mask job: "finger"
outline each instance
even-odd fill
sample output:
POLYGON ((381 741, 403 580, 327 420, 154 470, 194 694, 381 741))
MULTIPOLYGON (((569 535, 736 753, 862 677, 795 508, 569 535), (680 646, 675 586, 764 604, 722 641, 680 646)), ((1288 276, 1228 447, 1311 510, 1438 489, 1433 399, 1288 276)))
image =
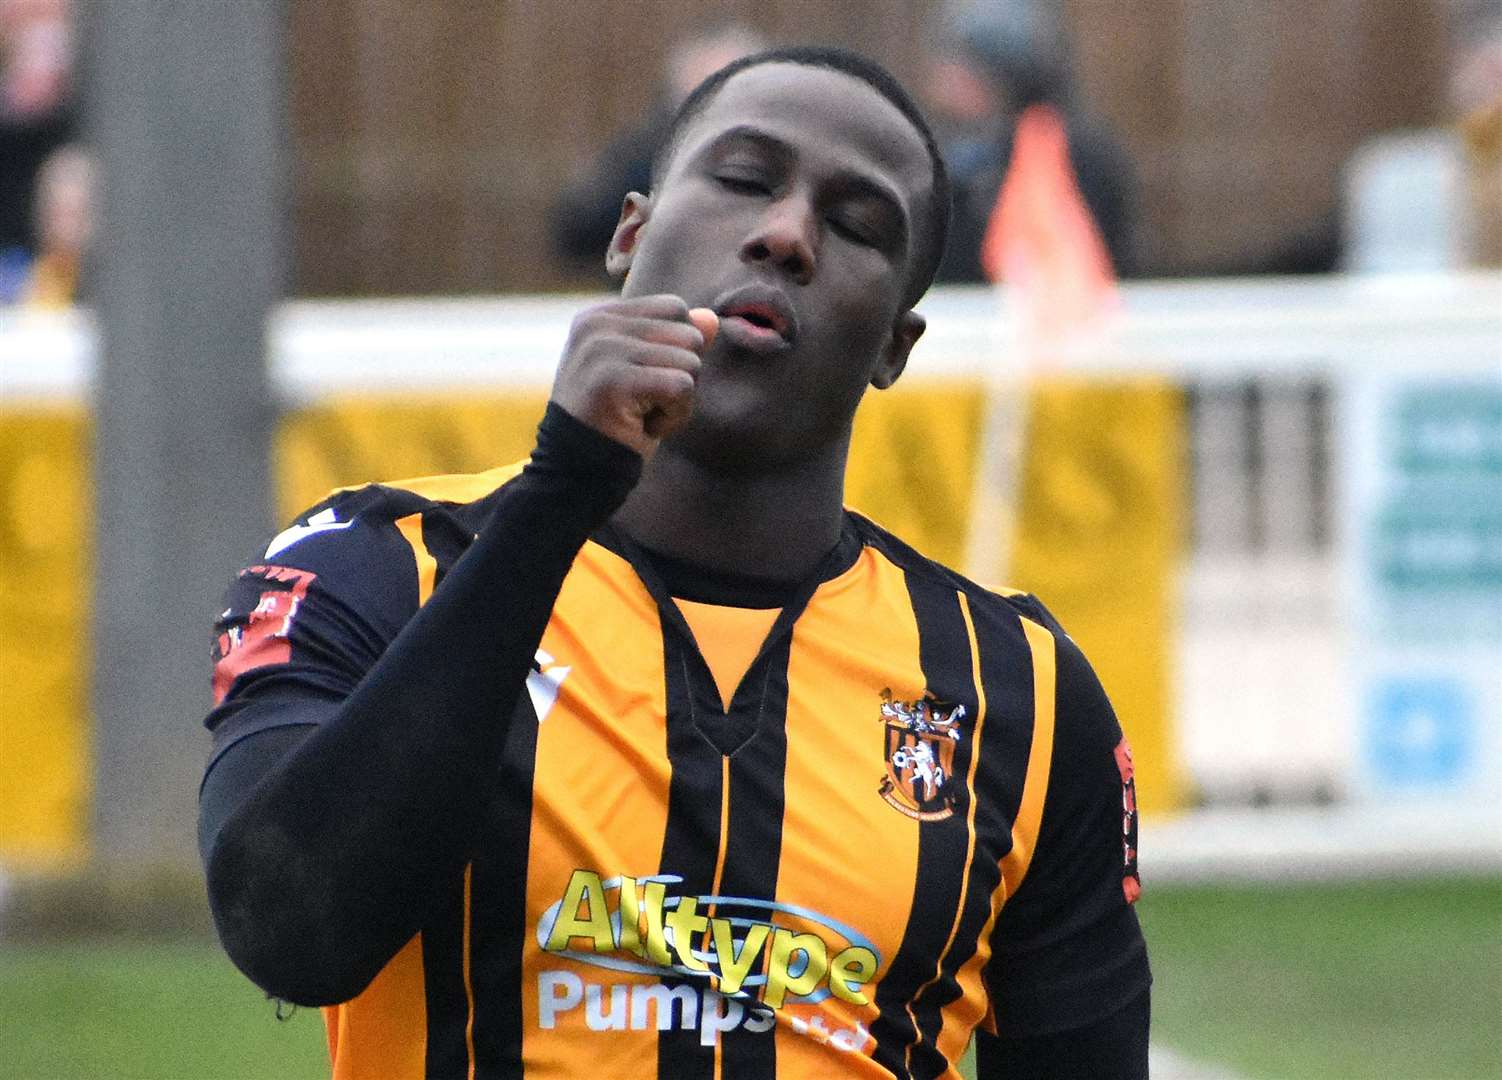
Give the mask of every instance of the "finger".
POLYGON ((639 317, 619 316, 616 330, 618 334, 647 342, 665 345, 697 352, 705 347, 705 338, 699 328, 689 322, 639 317))
POLYGON ((607 310, 623 315, 657 319, 665 319, 680 322, 687 322, 689 309, 687 303, 679 296, 672 294, 656 294, 648 296, 613 301, 606 305, 607 310))
POLYGON ((622 376, 622 386, 632 398, 645 404, 665 405, 686 397, 692 397, 697 383, 691 373, 675 368, 642 366, 631 369, 622 376))
POLYGON ((705 349, 712 343, 718 331, 719 318, 710 308, 692 308, 687 313, 687 317, 691 324, 701 332, 705 349))
POLYGON ((652 368, 668 368, 680 370, 696 376, 703 363, 699 353, 690 349, 655 344, 632 338, 623 339, 612 351, 617 356, 634 366, 652 368))

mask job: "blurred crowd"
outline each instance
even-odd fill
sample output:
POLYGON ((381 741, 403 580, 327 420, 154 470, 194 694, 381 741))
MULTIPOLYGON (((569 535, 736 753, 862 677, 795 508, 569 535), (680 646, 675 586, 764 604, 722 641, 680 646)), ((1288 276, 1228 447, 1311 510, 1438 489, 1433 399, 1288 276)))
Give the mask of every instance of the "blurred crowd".
MULTIPOLYGON (((1091 112, 1075 79, 1068 42, 1053 6, 1041 0, 991 0, 983 3, 949 4, 939 19, 919 91, 945 155, 956 194, 951 241, 937 278, 941 282, 977 282, 1004 276, 1001 252, 1005 238, 987 230, 1005 200, 1007 186, 1038 191, 1037 176, 1068 212, 1075 204, 1116 275, 1133 276, 1141 272, 1137 185, 1131 161, 1106 124, 1091 112)), ((619 134, 557 199, 551 215, 556 254, 573 267, 603 273, 602 256, 620 213, 624 193, 649 189, 651 162, 672 112, 702 78, 724 64, 769 44, 751 26, 724 22, 681 37, 669 52, 654 105, 645 123, 619 134)))
POLYGON ((0 0, 0 304, 14 303, 48 307, 67 306, 79 298, 86 274, 85 257, 92 221, 94 165, 79 143, 73 33, 67 0, 0 0))
MULTIPOLYGON (((1060 3, 1055 0, 949 0, 938 8, 918 89, 938 135, 954 182, 955 203, 951 240, 937 280, 951 284, 1011 279, 1031 246, 1070 244, 1110 279, 1154 274, 1151 237, 1145 235, 1137 170, 1123 142, 1083 93, 1060 3)), ((1446 9, 1450 30, 1444 121, 1430 128, 1382 133, 1357 148, 1340 178, 1338 204, 1258 253, 1228 257, 1218 273, 1273 274, 1445 269, 1468 265, 1502 266, 1502 0, 1451 0, 1446 9)), ((765 44, 750 27, 729 23, 680 38, 670 54, 653 114, 645 126, 620 134, 554 205, 553 234, 557 254, 565 263, 602 272, 601 257, 627 190, 646 190, 651 159, 666 119, 703 73, 765 44)))
MULTIPOLYGON (((951 241, 938 280, 955 283, 1013 279, 1040 247, 1071 246, 1092 274, 1113 279, 1154 274, 1153 242, 1144 228, 1138 174, 1126 145, 1083 94, 1059 0, 947 0, 937 9, 917 90, 930 115, 954 180, 955 208, 951 241)), ((1442 268, 1466 265, 1502 265, 1502 0, 1448 0, 1451 31, 1445 120, 1430 129, 1385 133, 1359 146, 1343 170, 1338 206, 1258 254, 1220 266, 1219 273, 1281 273, 1442 268)), ((68 0, 0 0, 0 304, 66 305, 88 295, 88 251, 96 177, 92 158, 80 143, 74 37, 68 0)), ((554 202, 550 222, 554 253, 566 275, 603 281, 603 254, 627 191, 649 188, 651 162, 672 112, 697 82, 723 64, 770 44, 753 26, 727 21, 686 33, 671 47, 659 76, 655 102, 640 122, 614 136, 592 162, 582 162, 554 202)))
POLYGON ((1318 268, 1363 271, 1439 270, 1463 265, 1502 267, 1502 0, 1451 0, 1448 10, 1450 29, 1445 83, 1444 122, 1428 128, 1387 132, 1367 140, 1350 156, 1342 173, 1340 211, 1324 240, 1325 250, 1306 251, 1318 268))
POLYGON ((1484 265, 1502 266, 1502 0, 1473 0, 1467 17, 1458 28, 1459 39, 1449 87, 1453 112, 1459 118, 1457 128, 1464 147, 1465 173, 1468 179, 1470 203, 1474 210, 1472 259, 1484 265))

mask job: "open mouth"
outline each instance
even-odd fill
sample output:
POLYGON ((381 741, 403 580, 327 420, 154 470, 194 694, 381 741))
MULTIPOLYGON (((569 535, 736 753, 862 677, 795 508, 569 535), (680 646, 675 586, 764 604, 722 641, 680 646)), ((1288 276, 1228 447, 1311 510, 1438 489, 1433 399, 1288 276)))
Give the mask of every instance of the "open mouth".
POLYGON ((725 319, 738 319, 752 330, 775 335, 780 338, 786 338, 789 322, 787 317, 774 306, 768 303, 740 303, 729 305, 722 314, 725 319))
POLYGON ((739 317, 754 326, 765 329, 774 331, 781 334, 782 328, 772 316, 752 310, 731 313, 733 317, 739 317))
POLYGON ((796 320, 786 299, 779 291, 765 286, 754 285, 742 288, 724 299, 717 307, 724 329, 732 342, 759 351, 765 351, 789 347, 797 337, 796 320))

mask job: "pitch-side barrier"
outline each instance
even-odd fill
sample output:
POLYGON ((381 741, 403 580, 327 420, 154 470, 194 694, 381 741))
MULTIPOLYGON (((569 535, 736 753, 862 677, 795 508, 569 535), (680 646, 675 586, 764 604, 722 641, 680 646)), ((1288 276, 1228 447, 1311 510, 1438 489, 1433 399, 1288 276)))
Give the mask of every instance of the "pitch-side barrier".
MULTIPOLYGON (((1502 864, 1502 274, 1144 283, 1123 286, 1120 310, 1096 331, 1038 362, 1007 302, 987 289, 937 289, 921 305, 930 326, 898 388, 867 401, 854 438, 848 500, 936 556, 984 580, 1038 591, 1093 658, 1136 745, 1145 810, 1144 863, 1172 874, 1349 865, 1374 871, 1502 864)), ((273 467, 283 517, 343 483, 485 467, 524 455, 572 315, 593 296, 288 303, 273 318, 269 366, 284 410, 273 467)), ((87 314, 0 312, 0 720, 0 864, 36 862, 85 848, 89 762, 86 693, 88 422, 95 335, 87 314)))

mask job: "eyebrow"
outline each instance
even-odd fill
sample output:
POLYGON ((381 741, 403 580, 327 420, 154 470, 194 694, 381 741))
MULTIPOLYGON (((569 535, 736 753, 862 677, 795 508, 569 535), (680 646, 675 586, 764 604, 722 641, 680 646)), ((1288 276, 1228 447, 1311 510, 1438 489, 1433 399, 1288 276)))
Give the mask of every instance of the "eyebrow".
MULTIPOLYGON (((840 170, 835 177, 835 185, 844 193, 870 198, 881 203, 894 214, 901 229, 904 244, 910 241, 911 233, 909 216, 901 198, 885 184, 859 172, 840 170)), ((734 144, 749 143, 773 156, 786 160, 794 160, 798 153, 792 145, 761 128, 748 124, 740 124, 727 129, 710 140, 701 152, 704 156, 711 156, 734 144)))

